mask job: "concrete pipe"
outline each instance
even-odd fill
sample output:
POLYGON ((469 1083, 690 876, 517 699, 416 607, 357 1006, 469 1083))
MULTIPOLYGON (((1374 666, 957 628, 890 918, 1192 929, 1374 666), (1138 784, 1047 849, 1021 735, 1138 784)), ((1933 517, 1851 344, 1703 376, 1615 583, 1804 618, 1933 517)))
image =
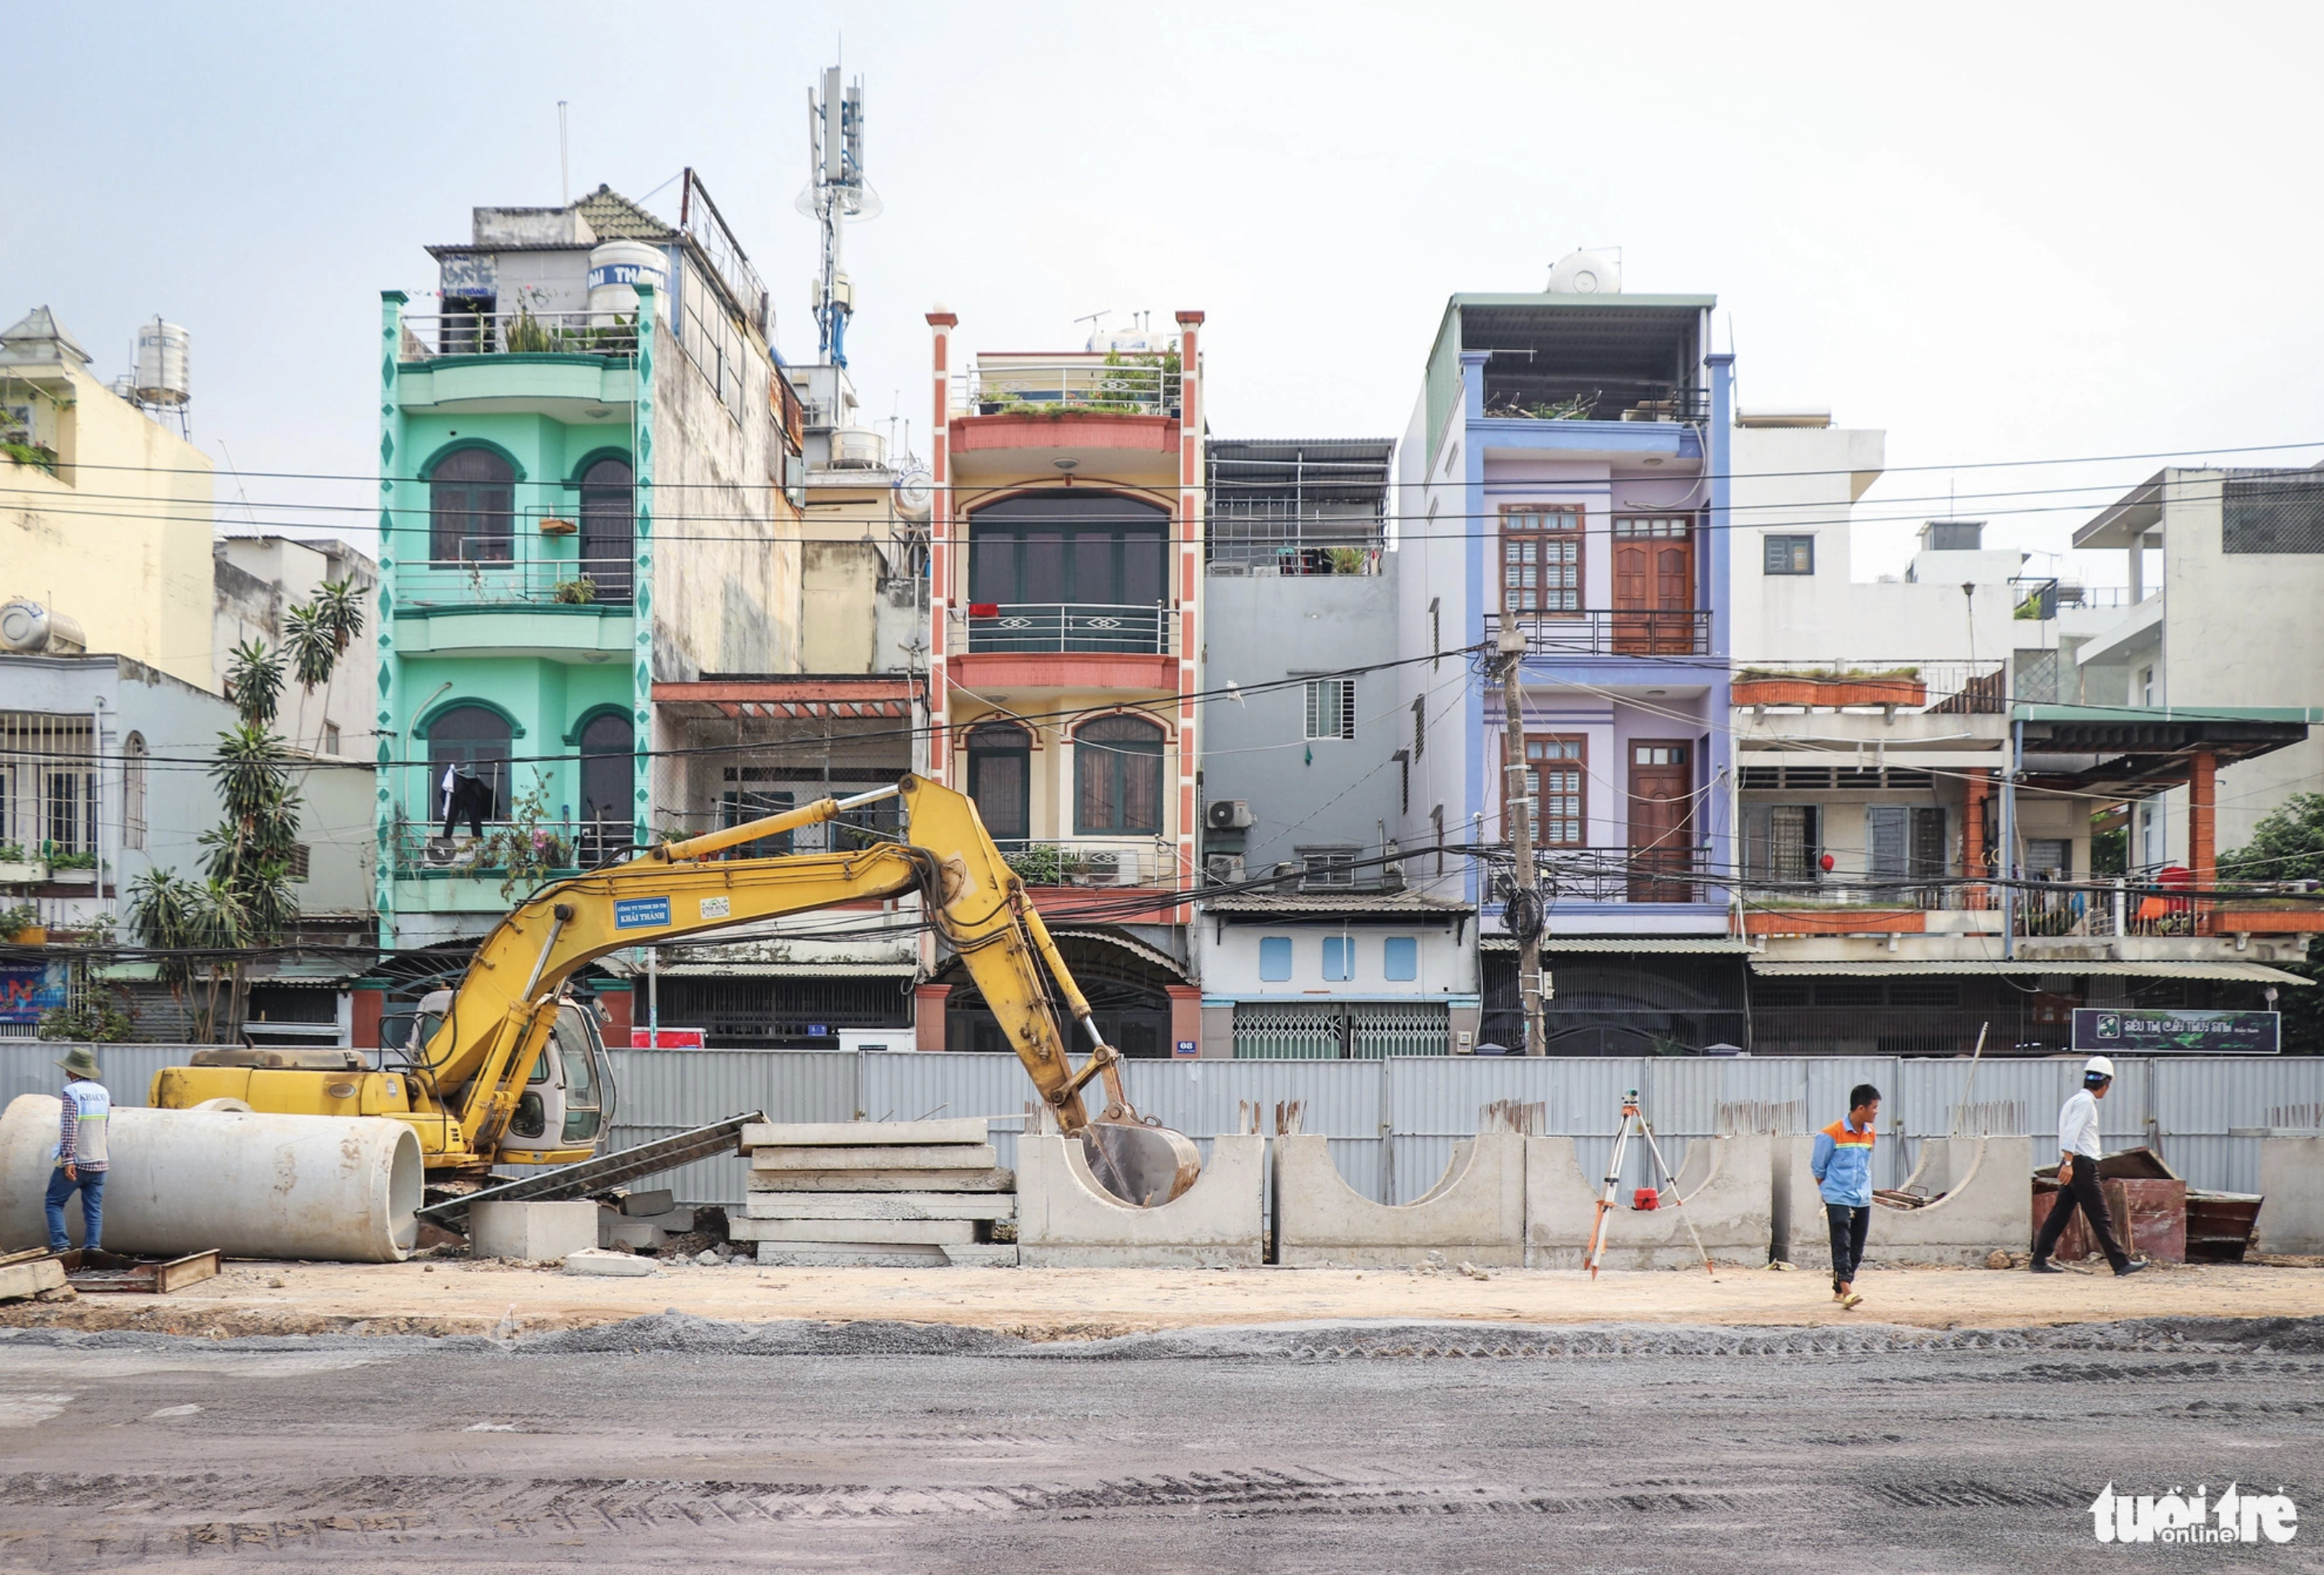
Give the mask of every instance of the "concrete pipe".
MULTIPOLYGON (((109 1168, 104 1195, 104 1247, 118 1253, 171 1256, 211 1248, 233 1257, 359 1262, 400 1262, 416 1245, 415 1211, 422 1201, 423 1163, 417 1136, 407 1124, 389 1119, 115 1107, 109 1119, 109 1168)), ((46 1245, 43 1203, 60 1127, 60 1100, 29 1093, 14 1100, 0 1117, 0 1251, 46 1245)), ((64 1209, 69 1237, 80 1241, 81 1212, 78 1195, 64 1209)))

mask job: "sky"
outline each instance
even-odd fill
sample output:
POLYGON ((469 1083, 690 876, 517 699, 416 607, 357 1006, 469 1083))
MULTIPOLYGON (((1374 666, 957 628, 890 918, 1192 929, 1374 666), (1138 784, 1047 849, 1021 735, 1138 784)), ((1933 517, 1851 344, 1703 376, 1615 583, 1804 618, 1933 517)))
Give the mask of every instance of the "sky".
MULTIPOLYGON (((572 192, 607 183, 673 217, 679 170, 695 167, 774 291, 783 354, 811 361, 816 230, 792 206, 807 179, 806 93, 829 63, 866 82, 868 173, 887 211, 850 232, 852 371, 870 417, 919 413, 932 304, 950 306, 968 349, 1075 348, 1087 315, 1202 309, 1214 436, 1398 436, 1449 293, 1541 289, 1553 261, 1579 244, 1620 248, 1628 290, 1717 294, 1716 344, 1736 349, 1742 405, 1829 407, 1840 425, 1885 429, 1890 471, 1858 511, 1858 576, 1902 568, 1918 520, 1950 512, 1991 520, 1987 543, 2060 553, 2075 526, 2163 459, 1997 469, 1997 463, 2316 444, 2236 456, 2232 464, 2309 464, 2324 457, 2324 321, 2315 307, 2324 210, 2313 198, 2313 75, 2324 20, 2316 7, 1705 5, 888 4, 124 6, 0 0, 0 36, 10 38, 14 173, 0 204, 0 320, 48 303, 110 375, 126 368, 136 325, 158 312, 192 331, 194 438, 219 462, 222 518, 366 538, 379 290, 435 289, 425 244, 466 240, 471 207, 559 201, 558 100, 568 102, 572 192)), ((2120 583, 2119 554, 2065 566, 2092 583, 2120 583)))

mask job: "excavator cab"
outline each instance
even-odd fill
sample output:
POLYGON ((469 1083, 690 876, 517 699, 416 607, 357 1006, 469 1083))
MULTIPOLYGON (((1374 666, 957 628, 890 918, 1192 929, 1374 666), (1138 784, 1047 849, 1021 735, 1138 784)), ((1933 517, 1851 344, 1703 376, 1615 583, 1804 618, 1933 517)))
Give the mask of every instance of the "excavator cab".
MULTIPOLYGON (((549 1038, 529 1069, 503 1136, 498 1157, 503 1164, 566 1163, 595 1152, 603 1140, 611 1071, 595 1009, 569 996, 559 995, 549 1038)), ((410 1045, 422 1047, 430 1042, 447 1012, 452 1009, 453 990, 437 990, 423 997, 414 1015, 410 1045)))

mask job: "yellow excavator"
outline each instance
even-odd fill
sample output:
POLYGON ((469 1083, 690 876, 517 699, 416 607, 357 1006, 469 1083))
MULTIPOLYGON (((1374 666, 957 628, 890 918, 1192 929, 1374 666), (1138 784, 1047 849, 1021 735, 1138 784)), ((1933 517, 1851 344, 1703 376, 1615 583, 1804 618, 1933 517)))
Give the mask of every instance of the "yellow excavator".
POLYGON ((385 1117, 408 1122, 418 1133, 431 1185, 480 1183, 496 1164, 564 1164, 589 1159, 602 1141, 599 1101, 604 1080, 594 1017, 565 993, 568 980, 591 961, 618 950, 844 904, 919 893, 928 919, 958 953, 1065 1135, 1080 1137, 1094 1174, 1120 1199, 1145 1206, 1170 1201, 1195 1182, 1201 1157, 1190 1138, 1139 1115, 1124 1094, 1118 1051, 1105 1044, 1047 927, 964 795, 908 773, 895 787, 804 806, 687 840, 659 843, 633 860, 549 884, 513 908, 482 943, 456 988, 424 1000, 410 1043, 420 1047, 401 1069, 369 1069, 354 1052, 204 1051, 155 1076, 150 1102, 164 1109, 233 1101, 266 1113, 385 1117), (844 852, 761 857, 720 857, 730 851, 899 796, 904 809, 901 838, 844 852), (1092 1042, 1086 1059, 1074 1066, 1059 1009, 1092 1042), (1083 1091, 1095 1079, 1103 1091, 1094 1114, 1083 1091))

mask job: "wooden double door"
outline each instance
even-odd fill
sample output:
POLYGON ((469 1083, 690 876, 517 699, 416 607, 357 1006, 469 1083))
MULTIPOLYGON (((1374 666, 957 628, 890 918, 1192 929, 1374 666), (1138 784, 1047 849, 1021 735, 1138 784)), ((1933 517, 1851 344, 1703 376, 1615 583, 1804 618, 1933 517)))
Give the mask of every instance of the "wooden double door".
POLYGON ((1697 647, 1695 539, 1691 516, 1618 517, 1614 521, 1612 554, 1613 612, 1612 649, 1616 654, 1692 654, 1697 647))

